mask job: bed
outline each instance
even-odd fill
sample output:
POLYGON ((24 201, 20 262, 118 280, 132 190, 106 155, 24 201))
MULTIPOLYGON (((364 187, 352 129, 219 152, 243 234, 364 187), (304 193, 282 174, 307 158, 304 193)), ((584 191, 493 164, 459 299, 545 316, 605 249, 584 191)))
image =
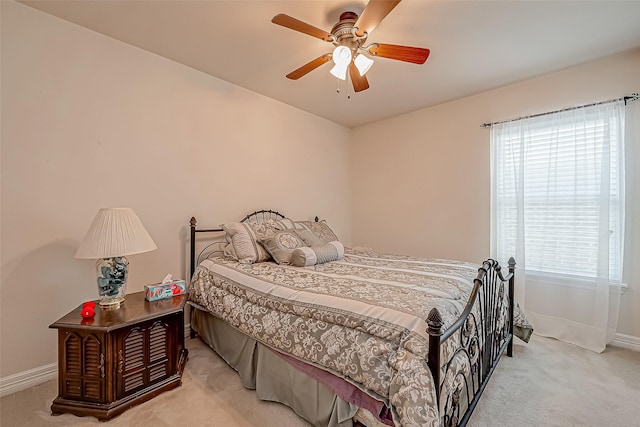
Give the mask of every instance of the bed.
MULTIPOLYGON (((506 275, 497 261, 487 260, 480 266, 458 261, 421 259, 413 257, 378 254, 370 250, 344 248, 340 259, 301 267, 280 260, 280 254, 272 251, 277 262, 267 260, 271 254, 265 236, 276 231, 281 235, 309 233, 339 249, 341 245, 325 221, 292 221, 274 210, 261 210, 248 215, 239 222, 212 229, 198 229, 195 217, 190 220, 190 257, 191 279, 188 289, 191 311, 192 338, 197 334, 237 371, 244 386, 256 390, 259 398, 284 403, 313 425, 322 426, 364 425, 371 427, 398 425, 465 426, 502 354, 512 355, 515 310, 519 319, 523 319, 513 295, 515 261, 510 258, 506 275), (253 233, 247 244, 254 258, 243 259, 232 228, 253 233), (207 233, 204 246, 196 257, 196 233, 207 233)), ((531 331, 524 319, 515 327, 526 341, 531 331)), ((308 253, 310 248, 297 247, 295 254, 308 253)))

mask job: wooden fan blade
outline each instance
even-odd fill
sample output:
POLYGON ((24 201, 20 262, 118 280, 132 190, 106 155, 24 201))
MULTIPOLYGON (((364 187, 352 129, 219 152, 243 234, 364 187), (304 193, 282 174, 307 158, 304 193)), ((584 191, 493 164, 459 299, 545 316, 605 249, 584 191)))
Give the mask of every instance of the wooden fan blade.
POLYGON ((408 62, 418 64, 424 64, 430 53, 430 49, 386 44, 379 44, 375 43, 369 49, 370 53, 375 56, 408 62))
POLYGON ((365 90, 369 88, 368 80, 367 80, 366 76, 361 76, 354 62, 352 61, 349 68, 349 72, 354 89, 355 92, 359 92, 365 90))
POLYGON ((271 22, 285 27, 297 31, 301 32, 326 41, 332 41, 333 37, 330 33, 318 28, 292 17, 285 14, 278 14, 272 18, 271 22))
POLYGON ((370 34, 375 28, 391 11, 401 0, 370 0, 357 21, 354 26, 357 27, 356 35, 363 36, 365 32, 370 34))
POLYGON ((285 76, 288 78, 294 80, 296 80, 317 68, 322 65, 331 60, 332 56, 331 54, 326 54, 313 60, 290 73, 285 76))

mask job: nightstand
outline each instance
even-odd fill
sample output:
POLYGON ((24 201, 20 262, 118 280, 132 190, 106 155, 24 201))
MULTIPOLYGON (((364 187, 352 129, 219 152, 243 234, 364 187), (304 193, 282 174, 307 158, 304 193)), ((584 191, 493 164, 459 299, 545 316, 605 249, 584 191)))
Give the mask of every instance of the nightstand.
POLYGON ((70 413, 80 416, 94 416, 102 420, 107 420, 138 404, 148 400, 161 393, 181 385, 181 378, 188 354, 184 339, 184 310, 186 295, 150 302, 145 300, 144 291, 126 295, 125 303, 117 310, 105 310, 96 306, 95 317, 84 320, 80 314, 80 306, 49 326, 58 330, 58 349, 59 369, 58 374, 59 394, 51 406, 52 415, 70 413))

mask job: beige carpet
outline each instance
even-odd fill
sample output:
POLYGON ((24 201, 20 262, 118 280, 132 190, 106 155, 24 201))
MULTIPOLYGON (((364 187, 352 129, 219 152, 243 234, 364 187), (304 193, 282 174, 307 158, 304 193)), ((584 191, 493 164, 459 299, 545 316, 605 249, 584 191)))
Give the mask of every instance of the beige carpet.
MULTIPOLYGON (((503 357, 470 421, 469 426, 532 426, 608 426, 640 427, 640 353, 611 347, 604 354, 597 354, 553 340, 535 336, 527 346, 516 340, 513 358, 503 357)), ((236 374, 202 342, 197 340, 186 340, 191 354, 186 367, 182 386, 127 411, 111 421, 102 423, 91 417, 82 418, 67 414, 55 417, 50 415, 49 407, 57 392, 57 381, 52 381, 0 399, 0 425, 5 426, 85 426, 98 424, 108 426, 258 426, 263 427, 310 426, 281 404, 257 401, 253 392, 242 387, 236 374)))

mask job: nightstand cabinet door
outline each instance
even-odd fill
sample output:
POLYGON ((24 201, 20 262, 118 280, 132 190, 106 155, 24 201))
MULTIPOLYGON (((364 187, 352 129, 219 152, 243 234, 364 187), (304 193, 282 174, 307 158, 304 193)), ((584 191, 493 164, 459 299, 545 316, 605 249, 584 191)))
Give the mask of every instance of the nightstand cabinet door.
POLYGON ((106 343, 104 335, 83 331, 59 331, 59 357, 63 362, 60 366, 59 384, 62 398, 73 399, 101 403, 106 401, 105 397, 106 393, 105 366, 106 343))
POLYGON ((144 389, 167 378, 176 372, 177 353, 176 349, 182 344, 175 341, 179 338, 180 317, 183 313, 176 313, 172 315, 149 321, 121 330, 116 336, 116 399, 120 399, 144 389))

